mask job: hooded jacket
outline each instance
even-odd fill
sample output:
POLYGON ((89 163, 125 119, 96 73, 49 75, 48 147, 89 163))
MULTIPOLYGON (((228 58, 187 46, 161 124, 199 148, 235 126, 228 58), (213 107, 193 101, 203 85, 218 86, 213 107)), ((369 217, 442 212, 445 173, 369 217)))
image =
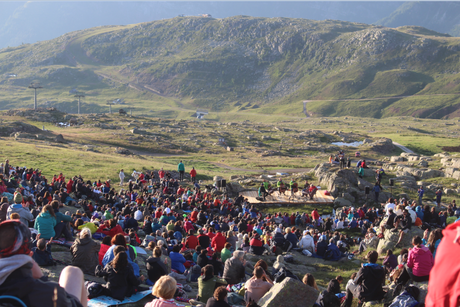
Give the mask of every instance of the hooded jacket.
POLYGON ((168 274, 168 269, 167 267, 161 259, 162 258, 150 257, 146 260, 146 267, 148 274, 148 279, 153 283, 155 283, 160 277, 168 274))
POLYGON ((70 295, 61 287, 56 283, 43 281, 32 277, 32 258, 27 255, 16 255, 9 257, 0 259, 0 295, 10 295, 20 299, 29 307, 56 306, 59 307, 78 307, 82 306, 76 298, 70 295), (55 290, 57 288, 57 300, 55 305, 53 301, 55 290))
POLYGON ((220 252, 224 247, 226 242, 226 238, 223 236, 221 232, 217 232, 217 233, 212 240, 211 245, 215 252, 220 252))
POLYGON ((79 267, 85 274, 94 275, 95 269, 98 264, 98 259, 99 245, 95 242, 89 237, 82 238, 84 239, 78 238, 76 239, 70 249, 72 256, 72 265, 79 267))
POLYGON ((177 271, 182 274, 183 272, 184 274, 185 269, 184 262, 185 264, 186 260, 182 254, 175 252, 171 252, 169 256, 171 259, 171 268, 177 271))
POLYGON ((359 285, 359 299, 364 302, 372 301, 377 300, 381 300, 384 296, 385 292, 383 290, 382 286, 385 276, 385 271, 382 267, 377 264, 371 263, 365 263, 360 269, 354 281, 354 283, 359 285))
POLYGON ((420 277, 429 275, 432 268, 434 264, 433 256, 430 250, 426 247, 424 245, 420 245, 420 247, 415 247, 409 250, 407 266, 412 269, 414 275, 420 277))
POLYGON ((245 269, 242 263, 238 258, 233 257, 231 258, 226 260, 223 274, 223 278, 230 284, 236 284, 240 282, 245 276, 245 269))
POLYGON ((28 226, 29 225, 29 221, 34 219, 34 217, 30 211, 22 206, 21 204, 13 204, 9 206, 7 212, 7 219, 9 219, 9 216, 13 213, 18 213, 20 216, 20 221, 23 223, 28 226))
POLYGON ((55 232, 54 228, 56 225, 56 218, 52 216, 51 216, 49 212, 45 212, 38 215, 35 221, 34 228, 35 229, 36 229, 40 235, 40 238, 49 239, 55 236, 55 232))
POLYGON ((313 253, 315 252, 315 247, 314 240, 310 235, 306 235, 302 237, 302 238, 298 245, 299 245, 300 248, 309 250, 309 251, 313 253))

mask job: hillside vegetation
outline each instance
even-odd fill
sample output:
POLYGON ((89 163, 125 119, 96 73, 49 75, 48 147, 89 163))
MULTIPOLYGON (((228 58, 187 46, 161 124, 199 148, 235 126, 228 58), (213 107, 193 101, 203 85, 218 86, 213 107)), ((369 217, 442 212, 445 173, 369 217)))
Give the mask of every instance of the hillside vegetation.
POLYGON ((39 91, 39 103, 68 112, 76 112, 75 98, 68 91, 74 89, 85 93, 82 112, 107 112, 106 101, 121 98, 138 113, 169 118, 181 118, 193 115, 196 108, 206 108, 213 112, 222 112, 244 117, 256 114, 276 114, 302 116, 303 101, 307 99, 306 110, 310 116, 349 116, 383 117, 403 115, 432 118, 456 117, 460 103, 458 70, 459 64, 460 39, 451 37, 418 27, 404 27, 393 29, 356 23, 283 18, 259 18, 238 16, 223 19, 196 17, 182 17, 134 25, 93 28, 70 33, 49 41, 0 50, 0 108, 4 109, 20 106, 32 106, 34 92, 26 87, 33 81, 39 81, 44 88, 39 91))

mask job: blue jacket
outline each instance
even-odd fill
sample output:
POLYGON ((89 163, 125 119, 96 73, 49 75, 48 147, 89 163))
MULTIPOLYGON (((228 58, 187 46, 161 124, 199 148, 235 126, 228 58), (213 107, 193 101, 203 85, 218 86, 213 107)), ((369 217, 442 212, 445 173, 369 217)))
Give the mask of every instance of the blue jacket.
POLYGON ((45 212, 38 215, 35 221, 34 228, 34 229, 38 230, 39 235, 40 233, 40 238, 46 239, 50 239, 50 238, 55 236, 55 232, 54 227, 56 226, 57 222, 56 223, 56 218, 51 216, 49 212, 45 212))
POLYGON ((184 274, 185 269, 184 262, 185 264, 186 260, 182 254, 174 252, 171 252, 169 256, 171 260, 171 269, 173 269, 177 271, 182 274, 183 272, 184 274))
POLYGON ((343 257, 343 255, 342 253, 336 245, 332 243, 331 242, 328 246, 326 253, 328 250, 332 251, 332 258, 328 259, 332 261, 337 261, 343 257))
MULTIPOLYGON (((116 246, 117 245, 112 245, 107 251, 104 256, 102 262, 102 264, 104 267, 110 262, 114 259, 114 253, 113 251, 116 246)), ((134 275, 137 277, 141 276, 140 275, 140 270, 138 264, 134 263, 131 258, 129 252, 130 251, 127 251, 128 261, 132 266, 134 271, 134 275)))
POLYGON ((293 248, 297 246, 298 241, 297 236, 293 233, 292 232, 287 234, 286 233, 285 239, 286 239, 292 243, 293 247, 293 248))

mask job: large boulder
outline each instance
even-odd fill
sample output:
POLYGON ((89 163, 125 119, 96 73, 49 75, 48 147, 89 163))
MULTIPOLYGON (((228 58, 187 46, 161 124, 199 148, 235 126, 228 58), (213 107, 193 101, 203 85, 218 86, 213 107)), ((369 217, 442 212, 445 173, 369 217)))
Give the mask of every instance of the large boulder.
MULTIPOLYGON (((384 238, 380 239, 377 248, 377 252, 381 255, 385 255, 388 249, 394 250, 395 246, 398 241, 399 237, 399 231, 385 230, 384 234, 384 238)), ((423 230, 416 226, 412 226, 410 231, 404 235, 402 241, 401 240, 402 247, 408 247, 412 246, 411 242, 413 237, 417 235, 423 238, 423 230)))
POLYGON ((235 182, 227 182, 226 187, 227 193, 229 196, 230 197, 234 197, 238 196, 241 191, 245 190, 239 183, 235 182))
POLYGON ((65 143, 64 136, 63 138, 62 134, 60 134, 55 137, 55 141, 59 143, 65 143))
POLYGON ((317 290, 299 281, 292 278, 287 277, 280 283, 275 284, 263 297, 259 300, 258 305, 262 307, 277 307, 281 306, 286 307, 294 307, 313 306, 317 299, 319 294, 317 290))

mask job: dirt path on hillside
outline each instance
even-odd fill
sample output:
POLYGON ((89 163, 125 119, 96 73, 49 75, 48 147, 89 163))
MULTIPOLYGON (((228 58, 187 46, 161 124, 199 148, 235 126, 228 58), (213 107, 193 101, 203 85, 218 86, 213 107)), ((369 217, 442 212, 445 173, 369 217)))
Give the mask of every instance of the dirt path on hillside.
POLYGON ((405 152, 407 153, 411 153, 413 154, 414 152, 406 147, 398 143, 393 141, 393 145, 397 146, 399 148, 405 152))

